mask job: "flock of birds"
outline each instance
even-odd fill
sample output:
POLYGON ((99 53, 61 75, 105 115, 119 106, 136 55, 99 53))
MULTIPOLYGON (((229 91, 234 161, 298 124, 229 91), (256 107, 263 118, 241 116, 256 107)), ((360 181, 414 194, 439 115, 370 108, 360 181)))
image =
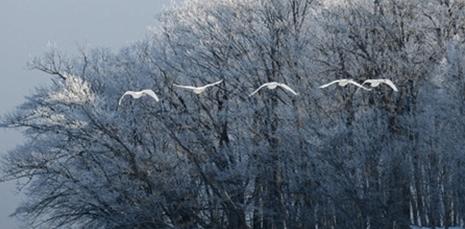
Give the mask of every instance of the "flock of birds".
MULTIPOLYGON (((399 90, 396 86, 391 80, 387 79, 370 79, 366 80, 361 84, 351 79, 339 79, 323 85, 318 88, 326 88, 336 83, 339 86, 344 87, 350 84, 354 85, 362 89, 369 91, 381 85, 381 84, 385 84, 390 87, 393 91, 397 92, 399 90), (372 88, 369 88, 363 85, 367 85, 372 88)), ((159 97, 156 94, 153 90, 149 89, 138 91, 128 91, 123 94, 118 103, 119 106, 121 106, 122 102, 125 97, 129 95, 134 99, 138 99, 144 96, 152 97, 156 102, 160 101, 159 97)), ((266 87, 268 89, 273 90, 279 87, 297 96, 298 94, 297 92, 287 85, 283 83, 273 82, 269 82, 264 84, 259 87, 249 95, 249 97, 253 96, 261 90, 266 87)), ((173 84, 174 87, 191 90, 196 94, 199 95, 206 91, 210 87, 212 87, 220 84, 224 81, 222 80, 202 86, 197 87, 195 86, 189 86, 183 85, 173 84)))

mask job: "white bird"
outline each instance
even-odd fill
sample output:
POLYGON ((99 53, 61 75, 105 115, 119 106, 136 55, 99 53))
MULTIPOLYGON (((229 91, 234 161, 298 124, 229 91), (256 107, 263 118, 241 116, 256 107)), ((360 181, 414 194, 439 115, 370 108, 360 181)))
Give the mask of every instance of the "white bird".
POLYGON ((249 95, 249 97, 252 96, 262 89, 262 88, 267 87, 267 88, 272 90, 278 88, 276 87, 280 87, 290 92, 295 95, 298 95, 298 93, 296 92, 291 88, 285 84, 276 82, 269 82, 262 85, 257 89, 249 95))
POLYGON ((348 84, 352 84, 360 88, 370 91, 372 89, 367 88, 351 79, 338 79, 340 80, 336 80, 324 85, 323 85, 318 88, 325 88, 331 85, 338 83, 339 86, 344 87, 348 85, 348 84))
POLYGON ((159 100, 158 96, 155 93, 155 92, 149 89, 145 89, 147 90, 137 91, 129 91, 125 92, 121 98, 120 99, 118 103, 119 107, 120 106, 124 97, 128 95, 132 96, 132 98, 137 99, 138 99, 144 96, 149 96, 153 98, 154 100, 158 102, 159 100))
POLYGON ((364 81, 362 85, 367 84, 371 84, 369 85, 373 88, 380 86, 379 85, 383 83, 388 85, 388 86, 392 88, 393 91, 398 92, 398 89, 392 81, 388 79, 369 79, 365 81, 364 81))
POLYGON ((195 94, 199 94, 198 95, 202 93, 209 87, 211 87, 219 84, 223 82, 223 80, 221 80, 213 83, 198 87, 191 86, 187 86, 174 84, 172 85, 179 88, 188 89, 192 90, 195 94))

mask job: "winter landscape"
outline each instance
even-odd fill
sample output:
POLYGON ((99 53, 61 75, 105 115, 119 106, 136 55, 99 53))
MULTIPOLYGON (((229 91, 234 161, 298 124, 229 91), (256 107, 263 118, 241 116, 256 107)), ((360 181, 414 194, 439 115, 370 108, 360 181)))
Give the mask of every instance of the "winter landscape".
POLYGON ((46 83, 25 95, 26 99, 0 118, 0 128, 22 132, 25 140, 2 154, 0 182, 13 182, 23 196, 12 215, 26 228, 144 228, 314 229, 463 229, 465 220, 465 0, 184 0, 168 3, 147 26, 146 35, 116 49, 76 47, 80 51, 72 54, 52 44, 41 55, 30 58, 27 67, 36 74, 48 75, 46 83))

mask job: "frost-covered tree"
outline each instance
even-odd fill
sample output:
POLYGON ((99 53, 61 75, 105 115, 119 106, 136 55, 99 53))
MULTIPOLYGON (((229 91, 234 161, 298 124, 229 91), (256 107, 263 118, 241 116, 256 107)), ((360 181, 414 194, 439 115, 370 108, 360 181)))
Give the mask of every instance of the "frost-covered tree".
POLYGON ((4 180, 17 180, 29 198, 16 210, 16 215, 25 218, 36 227, 134 228, 406 228, 412 225, 445 227, 462 224, 465 213, 463 179, 465 109, 464 44, 463 1, 343 0, 216 0, 212 1, 186 0, 180 5, 162 14, 158 25, 150 30, 150 36, 115 53, 104 49, 82 51, 80 56, 70 58, 54 49, 31 62, 31 67, 55 76, 50 86, 39 89, 15 112, 2 118, 2 126, 22 129, 28 140, 7 155, 2 166, 4 180), (399 88, 398 94, 386 86, 365 92, 354 87, 317 89, 319 85, 339 78, 349 78, 362 82, 367 79, 386 78, 393 80, 399 88), (153 89, 161 97, 159 104, 148 98, 136 100, 124 99, 119 107, 118 100, 126 90, 153 89), (298 97, 280 90, 263 90, 251 97, 247 96, 260 85, 272 81, 285 83, 299 92, 298 97), (219 80, 224 81, 200 95, 172 86, 176 84, 201 85, 219 80))

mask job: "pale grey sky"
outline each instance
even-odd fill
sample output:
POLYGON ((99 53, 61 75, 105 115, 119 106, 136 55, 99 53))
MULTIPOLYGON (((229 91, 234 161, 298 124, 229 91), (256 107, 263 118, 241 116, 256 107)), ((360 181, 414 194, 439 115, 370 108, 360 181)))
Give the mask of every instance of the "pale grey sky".
MULTIPOLYGON (((136 40, 144 38, 146 26, 152 25, 156 23, 155 17, 160 11, 168 6, 170 0, 137 0, 133 1, 127 0, 0 0, 0 115, 13 111, 15 107, 24 101, 24 96, 29 95, 36 86, 47 84, 47 77, 39 72, 26 70, 26 64, 31 56, 38 56, 44 52, 49 41, 55 43, 59 49, 69 53, 76 53, 77 45, 85 45, 89 47, 107 47, 116 49, 136 40)), ((22 197, 15 195, 15 188, 14 183, 0 184, 0 229, 11 229, 18 228, 18 223, 14 218, 8 217, 14 210, 22 197)), ((0 129, 0 156, 22 142, 22 137, 17 131, 0 129)))

